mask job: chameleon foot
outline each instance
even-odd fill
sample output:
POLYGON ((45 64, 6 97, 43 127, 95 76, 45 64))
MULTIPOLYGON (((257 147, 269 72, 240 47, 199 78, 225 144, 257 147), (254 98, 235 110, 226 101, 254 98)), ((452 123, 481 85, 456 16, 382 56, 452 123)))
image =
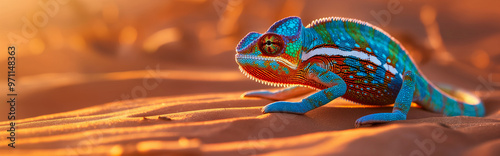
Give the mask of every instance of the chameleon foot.
POLYGON ((399 120, 404 120, 406 119, 406 115, 399 113, 395 112, 397 113, 379 113, 367 115, 360 118, 356 120, 355 124, 355 128, 358 128, 364 126, 369 126, 373 124, 387 123, 388 122, 399 120))
POLYGON ((392 113, 380 113, 372 114, 359 118, 355 123, 355 128, 365 125, 377 123, 384 123, 392 121, 401 120, 406 120, 406 116, 410 108, 413 97, 413 94, 415 90, 415 84, 413 72, 407 71, 404 74, 403 83, 402 87, 395 101, 392 113))
POLYGON ((299 114, 303 114, 310 110, 309 109, 305 109, 300 102, 291 102, 283 101, 279 101, 267 105, 265 106, 261 109, 262 113, 275 113, 279 112, 286 113, 299 114))

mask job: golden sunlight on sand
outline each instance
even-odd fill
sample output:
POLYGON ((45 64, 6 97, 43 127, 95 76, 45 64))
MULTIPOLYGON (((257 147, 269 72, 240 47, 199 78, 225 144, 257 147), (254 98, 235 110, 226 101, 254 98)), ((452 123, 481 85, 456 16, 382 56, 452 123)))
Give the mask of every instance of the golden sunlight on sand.
MULTIPOLYGON (((5 131, 13 127, 6 115, 13 110, 5 102, 0 108, 0 155, 215 155, 434 155, 500 155, 500 69, 498 44, 500 40, 499 1, 449 0, 394 1, 380 0, 357 1, 257 0, 195 0, 135 1, 40 0, 36 1, 0 1, 1 9, 0 46, 16 45, 16 88, 20 91, 15 108, 15 149, 6 145, 12 142, 5 131), (275 101, 256 98, 245 98, 241 95, 248 91, 265 89, 273 91, 279 89, 252 81, 241 74, 235 61, 235 48, 243 37, 250 32, 265 33, 273 23, 288 16, 299 16, 305 26, 315 19, 333 16, 359 19, 378 26, 398 40, 406 49, 427 78, 436 84, 443 83, 466 90, 453 90, 446 93, 463 96, 463 100, 473 103, 478 101, 471 93, 477 94, 485 105, 486 117, 448 117, 426 110, 413 102, 405 120, 354 129, 355 120, 368 114, 392 112, 394 105, 378 106, 356 104, 339 98, 302 115, 282 113, 263 114, 260 108, 275 101)), ((0 56, 6 70, 8 53, 2 52, 0 56)), ((286 100, 299 102, 307 95, 286 100)))

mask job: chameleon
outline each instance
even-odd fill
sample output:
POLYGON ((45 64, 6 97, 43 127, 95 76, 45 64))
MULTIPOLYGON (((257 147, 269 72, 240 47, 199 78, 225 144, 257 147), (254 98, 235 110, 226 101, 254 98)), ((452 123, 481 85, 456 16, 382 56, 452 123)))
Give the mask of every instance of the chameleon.
POLYGON ((258 90, 244 93, 243 97, 256 97, 277 100, 261 108, 262 113, 282 113, 303 114, 328 103, 337 98, 341 98, 361 105, 387 105, 394 104, 392 112, 370 114, 359 118, 354 122, 354 127, 360 127, 400 120, 406 120, 412 101, 424 109, 448 116, 469 116, 482 117, 485 113, 484 105, 478 97, 464 90, 449 88, 439 88, 428 80, 419 69, 414 61, 400 42, 381 29, 364 21, 349 18, 337 17, 331 17, 318 19, 304 27, 300 17, 291 16, 274 23, 265 33, 249 32, 239 43, 236 48, 235 60, 243 74, 252 79, 262 83, 274 86, 288 87, 277 91, 258 90), (297 102, 284 101, 287 99, 307 94, 313 93, 297 102))

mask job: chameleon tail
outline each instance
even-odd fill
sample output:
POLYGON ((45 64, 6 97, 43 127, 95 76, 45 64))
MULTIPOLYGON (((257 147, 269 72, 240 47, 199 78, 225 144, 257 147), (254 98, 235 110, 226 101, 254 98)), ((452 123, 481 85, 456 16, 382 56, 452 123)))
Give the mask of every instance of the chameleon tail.
POLYGON ((419 77, 416 84, 417 89, 415 93, 414 100, 416 102, 426 109, 436 112, 442 113, 447 116, 458 116, 460 115, 481 117, 485 115, 485 109, 483 104, 481 100, 476 96, 464 90, 453 88, 449 86, 441 85, 438 87, 430 83, 423 77, 419 77))

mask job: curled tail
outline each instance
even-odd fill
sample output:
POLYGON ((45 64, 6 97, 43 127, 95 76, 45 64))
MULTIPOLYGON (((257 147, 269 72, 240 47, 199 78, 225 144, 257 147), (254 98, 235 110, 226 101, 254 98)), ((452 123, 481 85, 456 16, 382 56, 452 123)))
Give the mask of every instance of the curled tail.
POLYGON ((476 96, 464 90, 459 89, 448 86, 441 86, 437 87, 424 78, 420 76, 417 79, 415 96, 414 97, 414 101, 426 109, 436 112, 442 113, 447 116, 461 116, 459 115, 481 117, 485 115, 485 109, 483 104, 481 100, 476 96))

